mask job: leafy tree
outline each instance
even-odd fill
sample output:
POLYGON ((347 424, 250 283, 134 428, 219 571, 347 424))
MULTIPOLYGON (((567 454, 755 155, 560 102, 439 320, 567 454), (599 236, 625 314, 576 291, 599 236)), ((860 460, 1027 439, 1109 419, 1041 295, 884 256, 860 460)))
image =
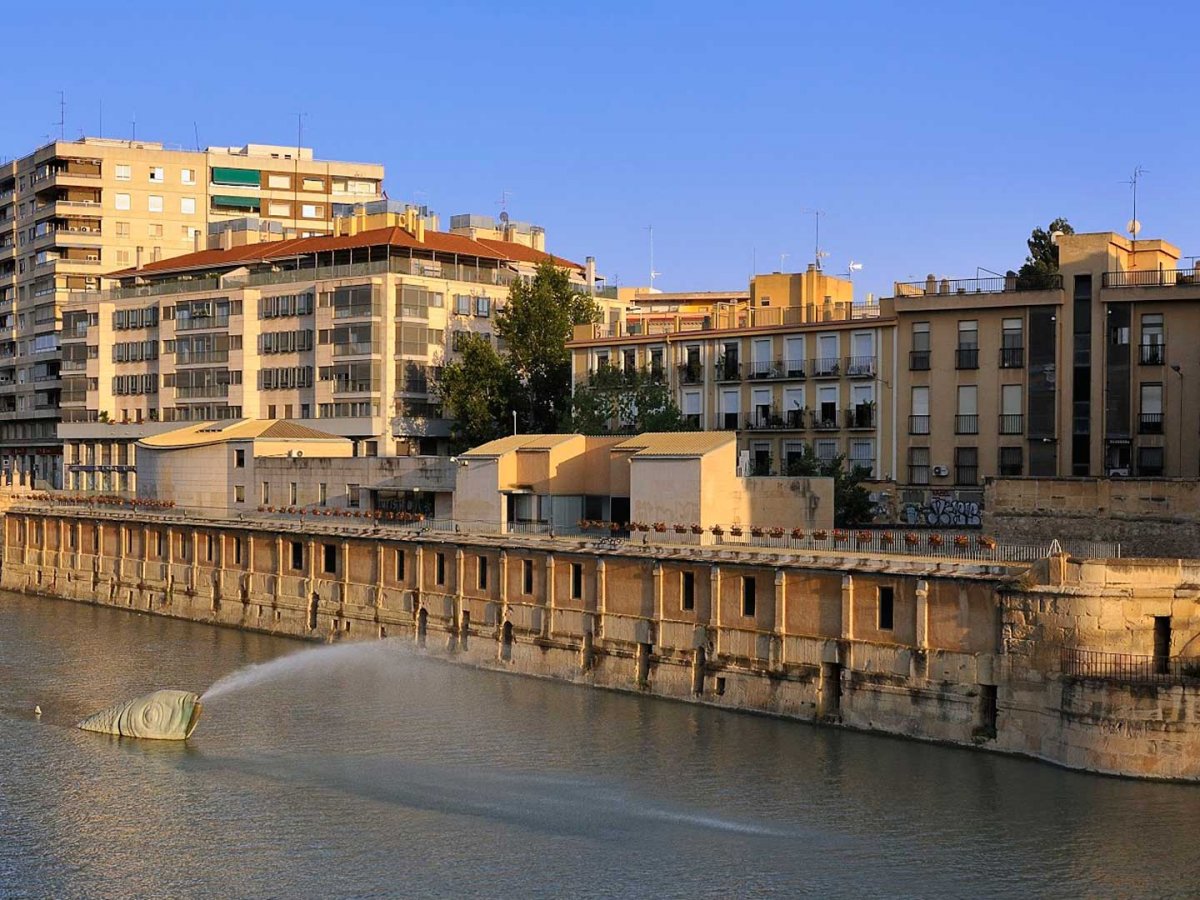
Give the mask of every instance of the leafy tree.
POLYGON ((655 377, 647 370, 629 373, 611 366, 603 366, 589 377, 587 383, 576 387, 569 413, 563 420, 563 429, 589 434, 597 434, 609 432, 678 431, 689 428, 664 379, 655 377))
POLYGON ((1052 221, 1046 229, 1034 228, 1027 242, 1029 254, 1017 274, 1017 290, 1032 290, 1047 289, 1054 286, 1054 277, 1059 273, 1059 253, 1052 236, 1057 230, 1067 234, 1074 234, 1074 229, 1065 218, 1059 217, 1052 221))
POLYGON ((861 466, 846 467, 844 454, 825 461, 818 458, 810 446, 803 444, 799 457, 788 464, 786 474, 799 477, 812 477, 816 476, 831 477, 834 482, 834 513, 835 525, 842 528, 868 523, 873 520, 874 508, 864 483, 869 471, 861 466))
POLYGON ((566 347, 575 325, 598 322, 599 311, 592 297, 578 292, 570 282, 565 270, 546 262, 541 264, 530 281, 519 280, 512 283, 507 304, 496 318, 496 332, 507 346, 507 363, 524 392, 524 403, 520 404, 521 430, 533 432, 552 432, 557 427, 570 408, 570 353, 566 347))
POLYGON ((488 338, 477 334, 464 334, 460 340, 461 358, 443 368, 438 384, 438 392, 447 412, 454 419, 452 439, 457 447, 475 447, 509 432, 505 425, 510 419, 514 401, 520 394, 520 386, 506 360, 499 355, 488 338))

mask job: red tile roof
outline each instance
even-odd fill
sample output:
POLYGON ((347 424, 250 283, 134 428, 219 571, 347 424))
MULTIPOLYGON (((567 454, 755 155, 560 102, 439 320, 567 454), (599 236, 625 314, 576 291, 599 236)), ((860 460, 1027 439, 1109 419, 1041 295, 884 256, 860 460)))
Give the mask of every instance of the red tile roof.
POLYGON ((331 251, 386 245, 506 261, 533 263, 549 261, 559 266, 583 270, 583 265, 518 244, 495 240, 473 239, 462 235, 426 230, 423 242, 400 226, 389 226, 352 235, 311 237, 242 245, 225 250, 209 249, 144 264, 141 268, 128 268, 112 273, 110 277, 125 277, 137 274, 156 274, 227 267, 331 251))

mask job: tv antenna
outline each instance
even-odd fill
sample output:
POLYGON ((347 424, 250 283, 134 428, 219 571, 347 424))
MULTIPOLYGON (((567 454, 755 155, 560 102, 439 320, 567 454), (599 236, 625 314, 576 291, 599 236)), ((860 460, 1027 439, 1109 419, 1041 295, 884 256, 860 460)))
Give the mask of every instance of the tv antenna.
POLYGON ((847 271, 844 276, 848 279, 852 279, 855 272, 861 271, 863 268, 863 264, 854 260, 850 260, 847 271))
POLYGON ((507 207, 507 203, 512 194, 512 192, 508 190, 502 190, 500 198, 498 202, 501 208, 501 217, 502 221, 508 221, 507 207))
POLYGON ((655 269, 654 262, 654 250, 653 227, 652 225, 645 226, 649 235, 649 252, 650 262, 649 281, 650 279, 649 287, 653 290, 655 278, 662 274, 655 269))
POLYGON ((1126 183, 1131 187, 1132 201, 1132 216, 1126 226, 1126 230, 1130 235, 1132 240, 1136 242, 1137 236, 1141 229, 1141 224, 1138 220, 1137 215, 1137 194, 1139 181, 1142 176, 1149 173, 1139 163, 1132 172, 1131 178, 1126 183))
POLYGON ((779 270, 781 274, 784 270, 784 262, 786 258, 791 254, 784 252, 780 254, 780 266, 779 270))
POLYGON ((61 89, 59 92, 60 98, 59 102, 60 114, 58 123, 59 129, 59 140, 65 140, 65 93, 61 89))
POLYGON ((825 214, 822 210, 811 208, 805 208, 800 211, 805 214, 812 214, 814 217, 814 260, 815 266, 819 271, 821 268, 821 260, 829 255, 820 249, 819 230, 820 217, 825 214))

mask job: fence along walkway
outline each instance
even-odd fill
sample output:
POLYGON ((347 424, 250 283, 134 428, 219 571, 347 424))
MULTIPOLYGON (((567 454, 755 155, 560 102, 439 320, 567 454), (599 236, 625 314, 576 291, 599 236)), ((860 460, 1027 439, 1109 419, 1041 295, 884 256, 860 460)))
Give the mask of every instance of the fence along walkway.
POLYGON ((1071 677, 1096 679, 1136 684, 1177 684, 1186 681, 1200 683, 1200 657, 1182 657, 1152 656, 1118 653, 1063 647, 1061 657, 1063 674, 1071 677))

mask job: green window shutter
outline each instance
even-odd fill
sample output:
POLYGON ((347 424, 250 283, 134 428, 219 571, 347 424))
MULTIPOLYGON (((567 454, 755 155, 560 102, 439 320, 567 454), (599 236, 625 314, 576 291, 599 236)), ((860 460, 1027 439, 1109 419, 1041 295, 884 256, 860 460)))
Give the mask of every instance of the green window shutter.
POLYGON ((259 170, 255 170, 221 167, 212 167, 211 172, 211 183, 229 185, 259 187, 261 183, 261 174, 259 170))
POLYGON ((232 208, 256 211, 260 210, 261 204, 260 198, 256 197, 243 197, 228 195, 212 195, 212 207, 232 208))

